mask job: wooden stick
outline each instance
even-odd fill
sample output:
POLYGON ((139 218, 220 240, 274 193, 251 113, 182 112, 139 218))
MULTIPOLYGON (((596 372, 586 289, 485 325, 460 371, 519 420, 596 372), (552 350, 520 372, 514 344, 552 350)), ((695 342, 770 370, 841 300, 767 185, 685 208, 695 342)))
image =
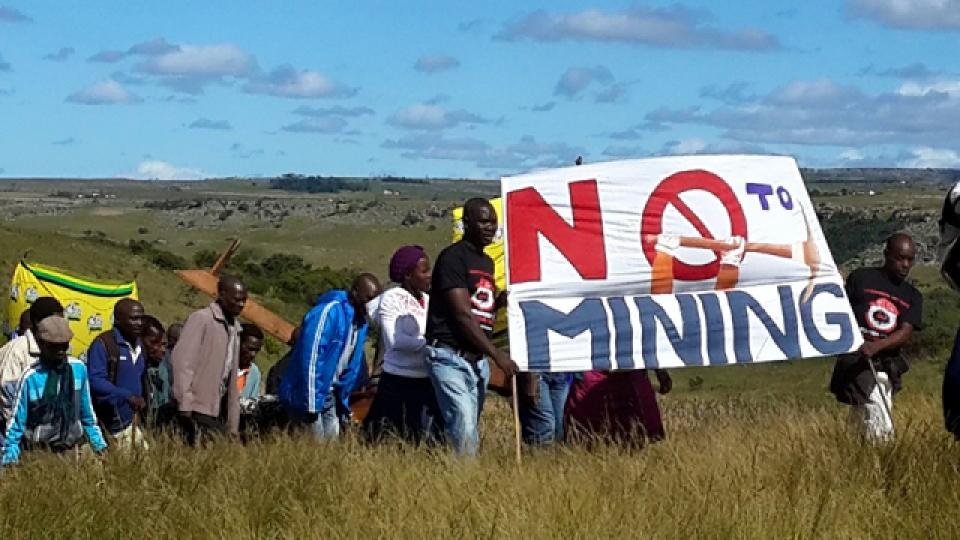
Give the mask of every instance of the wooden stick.
POLYGON ((137 433, 139 429, 140 421, 140 416, 139 412, 134 412, 132 423, 131 438, 131 453, 135 453, 138 451, 137 438, 137 433))
POLYGON ((517 374, 514 374, 511 378, 515 431, 516 461, 518 468, 522 465, 521 438, 521 430, 519 414, 519 406, 517 383, 517 374))
POLYGON ((215 276, 219 276, 220 271, 226 266, 230 259, 237 250, 240 244, 239 238, 238 238, 233 240, 233 241, 224 253, 220 255, 220 256, 211 268, 209 272, 215 276))

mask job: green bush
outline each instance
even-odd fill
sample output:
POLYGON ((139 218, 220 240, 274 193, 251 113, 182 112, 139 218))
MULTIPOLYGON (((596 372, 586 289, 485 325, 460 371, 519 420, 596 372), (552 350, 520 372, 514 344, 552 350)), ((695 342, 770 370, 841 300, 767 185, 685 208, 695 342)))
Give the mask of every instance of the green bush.
MULTIPOLYGON (((298 305, 312 305, 318 295, 330 289, 347 288, 358 272, 350 269, 333 269, 327 266, 316 268, 297 255, 278 253, 259 259, 245 251, 240 251, 230 261, 223 271, 243 280, 249 291, 255 294, 272 297, 283 302, 298 305)), ((194 263, 201 267, 210 267, 219 255, 209 250, 200 250, 193 255, 194 263)))
POLYGON ((130 239, 128 246, 131 252, 135 255, 142 256, 159 268, 167 270, 173 270, 184 269, 188 267, 188 261, 184 258, 171 252, 157 248, 150 243, 144 240, 136 240, 130 239))

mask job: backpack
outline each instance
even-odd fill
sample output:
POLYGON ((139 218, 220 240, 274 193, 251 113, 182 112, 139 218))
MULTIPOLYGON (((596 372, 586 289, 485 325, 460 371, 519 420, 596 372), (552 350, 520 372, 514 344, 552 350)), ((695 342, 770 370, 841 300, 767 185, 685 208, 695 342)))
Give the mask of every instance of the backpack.
MULTIPOLYGON (((108 379, 112 384, 116 385, 118 368, 120 353, 120 347, 112 330, 108 330, 97 336, 94 341, 99 341, 103 344, 107 354, 107 375, 108 379)), ((141 379, 142 396, 149 406, 151 400, 150 390, 151 388, 147 366, 145 365, 141 379)), ((146 357, 142 361, 147 362, 146 357)), ((98 417, 101 412, 98 411, 98 417)))

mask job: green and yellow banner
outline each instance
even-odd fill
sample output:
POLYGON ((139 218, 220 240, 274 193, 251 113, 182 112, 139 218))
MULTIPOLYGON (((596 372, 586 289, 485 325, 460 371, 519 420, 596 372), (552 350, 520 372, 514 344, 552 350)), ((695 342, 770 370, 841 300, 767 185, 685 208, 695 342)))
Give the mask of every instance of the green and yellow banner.
POLYGON ((74 276, 57 269, 21 261, 14 271, 10 289, 10 299, 7 305, 6 317, 8 334, 19 320, 21 313, 41 296, 53 296, 65 307, 65 315, 74 334, 69 354, 83 359, 92 340, 103 331, 112 328, 113 305, 120 299, 126 297, 138 299, 138 289, 135 281, 119 284, 96 282, 74 276))

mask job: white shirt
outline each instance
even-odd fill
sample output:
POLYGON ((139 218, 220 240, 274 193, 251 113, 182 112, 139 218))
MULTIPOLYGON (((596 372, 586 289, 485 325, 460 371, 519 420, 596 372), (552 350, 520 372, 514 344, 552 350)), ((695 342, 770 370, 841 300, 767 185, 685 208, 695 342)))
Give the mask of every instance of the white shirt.
POLYGON ((425 333, 429 296, 424 292, 422 304, 409 292, 400 286, 385 291, 380 297, 379 306, 375 313, 375 321, 380 328, 381 347, 383 352, 383 371, 394 375, 417 378, 426 378, 428 374, 424 351, 426 343, 425 333))
POLYGON ((136 341, 135 346, 128 343, 122 335, 120 335, 121 343, 127 347, 130 352, 131 356, 131 364, 136 365, 138 358, 140 358, 142 350, 142 343, 139 337, 136 341))
POLYGON ((29 328, 24 335, 18 337, 4 345, 0 350, 0 415, 6 420, 11 418, 13 405, 16 397, 21 376, 32 364, 39 360, 40 351, 32 332, 29 328))

